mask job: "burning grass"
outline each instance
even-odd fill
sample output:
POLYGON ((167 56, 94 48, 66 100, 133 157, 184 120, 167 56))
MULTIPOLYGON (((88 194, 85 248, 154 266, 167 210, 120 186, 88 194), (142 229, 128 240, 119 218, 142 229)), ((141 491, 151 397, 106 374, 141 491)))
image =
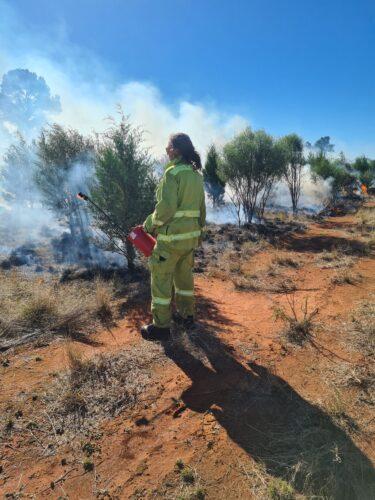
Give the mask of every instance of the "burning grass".
POLYGON ((13 270, 9 272, 1 271, 0 308, 0 337, 2 341, 34 334, 54 334, 68 336, 72 338, 79 337, 90 332, 102 321, 106 321, 112 317, 112 304, 114 293, 112 284, 98 279, 90 283, 75 282, 62 284, 54 277, 43 278, 13 270))

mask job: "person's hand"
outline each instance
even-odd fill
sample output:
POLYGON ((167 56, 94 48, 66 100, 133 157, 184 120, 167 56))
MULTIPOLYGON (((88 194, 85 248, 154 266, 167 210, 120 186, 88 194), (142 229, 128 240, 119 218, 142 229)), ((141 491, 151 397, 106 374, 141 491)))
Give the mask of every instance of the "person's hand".
POLYGON ((144 230, 148 233, 151 234, 152 234, 153 230, 152 223, 152 215, 148 216, 143 225, 144 230))

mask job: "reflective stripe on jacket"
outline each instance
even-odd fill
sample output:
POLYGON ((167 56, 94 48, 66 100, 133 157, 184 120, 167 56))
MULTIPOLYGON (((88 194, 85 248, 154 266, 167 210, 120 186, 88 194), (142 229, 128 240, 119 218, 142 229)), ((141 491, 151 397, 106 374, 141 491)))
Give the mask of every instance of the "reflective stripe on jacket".
POLYGON ((175 160, 168 164, 156 192, 157 203, 154 212, 146 220, 144 224, 146 230, 157 234, 158 240, 168 242, 177 241, 181 241, 193 238, 198 238, 205 223, 206 213, 204 187, 202 175, 191 166, 184 163, 180 160, 175 160))

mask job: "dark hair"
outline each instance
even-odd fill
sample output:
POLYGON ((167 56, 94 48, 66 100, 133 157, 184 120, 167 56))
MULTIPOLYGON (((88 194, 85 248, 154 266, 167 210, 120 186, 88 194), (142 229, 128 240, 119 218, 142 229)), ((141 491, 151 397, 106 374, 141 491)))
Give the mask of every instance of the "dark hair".
POLYGON ((196 151, 190 138, 187 134, 183 133, 177 133, 170 136, 170 142, 173 148, 177 150, 180 154, 183 160, 192 165, 195 170, 200 170, 202 167, 200 155, 196 151))

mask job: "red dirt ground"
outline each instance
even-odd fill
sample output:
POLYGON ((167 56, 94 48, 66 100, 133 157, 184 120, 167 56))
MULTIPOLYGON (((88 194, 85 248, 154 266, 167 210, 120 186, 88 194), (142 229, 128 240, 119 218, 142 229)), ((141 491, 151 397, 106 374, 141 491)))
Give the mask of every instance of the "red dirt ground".
MULTIPOLYGON (((254 443, 263 443, 267 429, 254 418, 246 421, 246 433, 242 423, 237 427, 238 415, 232 415, 231 398, 235 392, 256 394, 259 380, 266 373, 271 386, 282 380, 290 393, 314 404, 324 403, 331 398, 334 388, 325 381, 333 370, 347 361, 354 366, 369 363, 361 354, 345 346, 346 338, 340 327, 361 300, 369 300, 375 289, 375 260, 369 256, 358 258, 351 271, 363 276, 358 284, 332 285, 331 279, 337 270, 319 268, 316 263, 317 253, 350 242, 353 247, 360 250, 362 239, 346 230, 356 224, 355 216, 335 217, 309 226, 308 231, 285 239, 285 247, 277 251, 281 254, 287 253, 302 264, 299 268, 285 271, 297 283, 296 300, 299 305, 308 295, 310 308, 319 308, 317 320, 321 326, 316 333, 317 348, 309 344, 299 348, 287 346, 280 338, 282 324, 274 320, 273 307, 287 303, 284 295, 270 292, 235 292, 232 283, 200 275, 196 279, 200 325, 196 333, 211 366, 204 365, 187 353, 173 352, 173 346, 164 348, 170 361, 154 370, 153 378, 158 381, 158 390, 152 389, 135 408, 106 421, 101 427, 100 452, 94 455, 95 471, 85 473, 68 446, 58 451, 54 456, 32 458, 23 444, 15 437, 4 443, 0 455, 3 471, 0 475, 0 493, 33 498, 64 498, 79 499, 102 498, 177 498, 194 489, 183 486, 174 467, 178 458, 193 469, 197 483, 209 499, 260 498, 251 487, 253 479, 244 469, 255 460, 254 443), (205 347, 206 338, 215 344, 213 349, 205 347), (136 421, 143 416, 146 425, 137 425, 136 421), (53 480, 56 486, 53 491, 49 486, 53 480), (66 458, 66 465, 61 465, 62 458, 66 458)), ((57 342, 39 347, 24 347, 7 356, 9 367, 0 368, 1 380, 0 407, 2 411, 10 404, 21 399, 31 402, 30 395, 41 393, 47 388, 55 373, 68 367, 65 342, 57 342)), ((102 331, 94 336, 100 345, 92 346, 76 343, 74 348, 86 357, 147 343, 139 337, 137 328, 139 312, 122 320, 112 332, 102 331)), ((375 448, 373 439, 374 421, 366 406, 362 417, 369 421, 366 435, 350 436, 359 451, 375 461, 375 448)), ((275 255, 275 250, 257 254, 248 265, 257 270, 275 255)))

